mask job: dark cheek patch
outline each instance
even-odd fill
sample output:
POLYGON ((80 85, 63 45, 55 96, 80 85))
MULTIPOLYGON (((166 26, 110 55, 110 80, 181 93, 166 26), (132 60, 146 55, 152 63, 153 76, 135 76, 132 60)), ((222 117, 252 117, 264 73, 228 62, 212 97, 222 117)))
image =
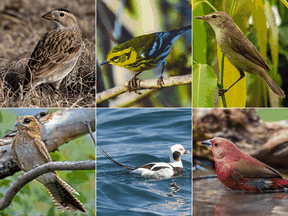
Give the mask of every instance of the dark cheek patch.
POLYGON ((177 151, 176 150, 173 154, 173 159, 176 161, 178 161, 180 157, 181 153, 177 151))

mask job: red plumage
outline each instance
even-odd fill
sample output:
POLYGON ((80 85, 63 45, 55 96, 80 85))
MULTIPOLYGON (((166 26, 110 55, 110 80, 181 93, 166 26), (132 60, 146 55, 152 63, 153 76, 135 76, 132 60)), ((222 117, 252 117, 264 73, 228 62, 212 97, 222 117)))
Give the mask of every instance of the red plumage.
POLYGON ((249 155, 242 152, 229 140, 222 138, 216 137, 214 138, 201 143, 211 148, 214 158, 217 177, 218 177, 222 184, 229 188, 236 190, 252 191, 257 192, 261 192, 269 190, 277 190, 281 189, 288 188, 288 181, 282 177, 284 176, 273 168, 265 164, 254 158, 249 155))

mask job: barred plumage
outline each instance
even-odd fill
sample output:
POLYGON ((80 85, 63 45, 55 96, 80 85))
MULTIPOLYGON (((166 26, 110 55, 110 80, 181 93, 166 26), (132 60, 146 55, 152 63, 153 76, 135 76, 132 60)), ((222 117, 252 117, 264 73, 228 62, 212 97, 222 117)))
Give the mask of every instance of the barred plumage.
POLYGON ((158 32, 150 34, 139 36, 132 39, 128 41, 113 48, 107 55, 106 59, 99 66, 109 63, 118 66, 123 67, 131 71, 136 73, 132 79, 136 80, 136 78, 141 72, 152 69, 158 67, 162 65, 161 74, 158 80, 158 84, 163 85, 162 76, 167 58, 174 43, 181 35, 183 33, 190 29, 191 29, 191 25, 180 29, 167 32, 158 32))

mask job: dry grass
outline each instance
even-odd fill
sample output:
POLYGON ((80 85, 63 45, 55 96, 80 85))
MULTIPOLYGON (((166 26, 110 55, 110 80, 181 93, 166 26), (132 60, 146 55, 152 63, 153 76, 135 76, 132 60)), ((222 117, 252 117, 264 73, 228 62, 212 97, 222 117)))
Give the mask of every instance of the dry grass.
POLYGON ((1 0, 0 3, 0 94, 0 107, 95 107, 96 86, 95 81, 95 0, 64 0, 60 1, 56 0, 43 1, 21 0, 1 0), (58 92, 53 90, 49 85, 43 85, 39 86, 34 89, 25 89, 20 85, 17 91, 13 92, 13 89, 21 84, 28 60, 41 36, 47 31, 52 29, 52 23, 40 17, 53 8, 64 8, 70 10, 77 18, 82 34, 85 46, 77 65, 74 69, 62 82, 58 92))

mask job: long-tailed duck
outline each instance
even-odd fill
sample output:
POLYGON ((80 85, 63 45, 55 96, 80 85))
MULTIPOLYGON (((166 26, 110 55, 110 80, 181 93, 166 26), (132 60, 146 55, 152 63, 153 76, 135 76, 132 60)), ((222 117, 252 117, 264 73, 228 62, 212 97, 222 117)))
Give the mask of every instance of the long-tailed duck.
POLYGON ((170 158, 170 163, 160 162, 154 162, 146 164, 141 166, 135 167, 130 167, 122 164, 116 161, 109 156, 103 149, 99 144, 100 149, 101 153, 107 158, 116 164, 125 168, 132 171, 134 173, 140 174, 140 175, 144 177, 157 178, 168 178, 179 175, 183 172, 183 165, 180 157, 182 154, 186 154, 190 153, 189 151, 184 149, 184 147, 180 144, 174 144, 170 149, 171 153, 170 158))

